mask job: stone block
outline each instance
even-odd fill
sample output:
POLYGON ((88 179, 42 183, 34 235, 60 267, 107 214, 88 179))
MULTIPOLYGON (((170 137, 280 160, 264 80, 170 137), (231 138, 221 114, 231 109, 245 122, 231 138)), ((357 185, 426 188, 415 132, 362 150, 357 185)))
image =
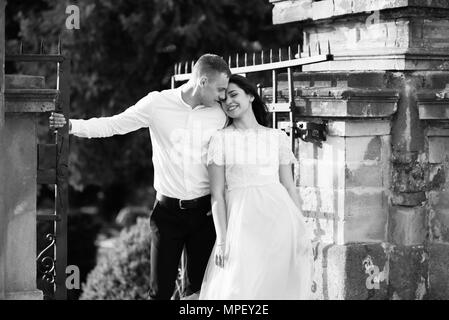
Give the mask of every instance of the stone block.
POLYGON ((39 290, 29 290, 31 291, 11 292, 7 292, 5 296, 6 300, 43 300, 43 292, 39 290))
POLYGON ((386 280, 379 280, 379 273, 385 270, 386 260, 384 250, 380 244, 364 244, 330 245, 319 243, 315 244, 315 267, 314 280, 317 285, 317 289, 313 297, 318 300, 365 300, 370 299, 375 300, 387 298, 387 289, 386 280))
POLYGON ((332 121, 332 120, 328 122, 328 135, 334 136, 357 137, 366 136, 370 136, 389 135, 391 130, 391 121, 371 119, 369 120, 356 120, 336 121, 332 121))
POLYGON ((366 164, 362 162, 349 162, 346 164, 345 175, 345 184, 344 182, 346 188, 363 187, 384 187, 383 177, 384 173, 383 171, 384 169, 381 165, 375 164, 366 164))
POLYGON ((344 229, 338 230, 339 236, 344 242, 340 244, 355 242, 382 242, 386 240, 386 229, 388 214, 388 206, 387 197, 383 188, 376 188, 361 187, 357 188, 345 189, 344 208, 344 229))
POLYGON ((428 138, 429 146, 429 163, 441 163, 445 161, 449 161, 449 137, 430 137, 428 138))
POLYGON ((12 89, 41 89, 45 88, 45 77, 41 76, 21 75, 5 75, 5 88, 12 89))
POLYGON ((347 162, 359 162, 366 161, 367 163, 371 162, 376 163, 380 161, 381 157, 381 152, 382 142, 379 136, 372 137, 372 136, 362 137, 346 137, 346 156, 345 158, 347 162))
POLYGON ((303 159, 299 163, 299 185, 303 187, 310 187, 333 188, 344 188, 345 182, 345 177, 344 162, 335 162, 323 160, 303 159))
POLYGON ((6 257, 5 292, 16 292, 34 290, 36 285, 36 187, 37 168, 36 163, 37 150, 36 152, 35 119, 33 115, 15 115, 7 114, 5 125, 5 138, 8 143, 6 149, 2 154, 6 159, 5 181, 8 181, 8 187, 5 191, 6 207, 6 214, 8 221, 8 225, 6 245, 6 257))
POLYGON ((429 211, 429 215, 430 237, 433 240, 437 242, 442 242, 449 243, 449 209, 446 205, 446 207, 432 207, 429 211))
POLYGON ((409 207, 421 206, 426 200, 426 196, 425 192, 404 192, 402 193, 393 193, 391 194, 390 199, 393 205, 397 205, 409 207))
POLYGON ((429 254, 430 258, 429 263, 429 292, 428 299, 435 300, 449 300, 449 244, 437 243, 431 243, 428 248, 429 248, 429 254))
POLYGON ((341 190, 336 190, 332 188, 299 187, 298 189, 301 205, 301 209, 304 211, 313 212, 317 215, 320 214, 324 215, 327 214, 331 216, 338 216, 338 210, 342 211, 344 202, 342 198, 344 194, 341 190))
POLYGON ((418 159, 409 163, 405 163, 397 162, 393 160, 392 181, 393 191, 400 193, 409 193, 422 192, 427 191, 428 187, 428 175, 427 164, 422 162, 418 159))
POLYGON ((298 1, 279 1, 275 2, 272 12, 272 20, 273 24, 280 24, 302 20, 312 19, 312 0, 300 0, 298 1))
POLYGON ((332 0, 325 0, 321 1, 314 1, 312 4, 312 16, 313 20, 328 18, 332 17, 334 14, 334 1, 332 0))
MULTIPOLYGON (((342 245, 330 245, 319 243, 315 244, 315 269, 314 280, 317 285, 317 289, 314 295, 314 299, 325 300, 418 300, 431 298, 432 285, 428 286, 428 271, 431 270, 431 275, 438 275, 436 271, 445 266, 446 270, 441 277, 437 277, 441 281, 447 277, 447 261, 443 261, 438 265, 429 266, 431 260, 427 251, 423 246, 410 246, 406 247, 394 246, 388 243, 371 243, 357 243, 342 245)), ((443 297, 447 293, 448 281, 442 281, 438 287, 438 292, 444 292, 443 297)))
POLYGON ((389 256, 388 265, 389 263, 389 280, 388 287, 389 291, 388 298, 394 300, 421 300, 428 299, 429 294, 428 277, 429 264, 430 262, 429 255, 426 248, 420 245, 421 246, 393 246, 389 256))
POLYGON ((300 140, 299 143, 298 150, 299 162, 303 159, 312 159, 330 161, 337 163, 343 163, 345 155, 345 139, 342 137, 328 136, 326 140, 322 144, 321 148, 314 144, 300 140))
POLYGON ((426 214, 426 209, 423 207, 419 207, 409 208, 401 206, 393 206, 390 208, 389 231, 389 236, 388 237, 390 242, 396 245, 410 246, 413 245, 419 245, 423 244, 427 237, 426 214))

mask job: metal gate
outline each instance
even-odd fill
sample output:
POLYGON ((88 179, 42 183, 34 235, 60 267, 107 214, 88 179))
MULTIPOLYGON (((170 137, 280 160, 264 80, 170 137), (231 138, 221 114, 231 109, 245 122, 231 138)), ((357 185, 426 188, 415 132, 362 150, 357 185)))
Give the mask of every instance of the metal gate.
MULTIPOLYGON (((43 185, 52 185, 54 189, 54 207, 51 213, 37 215, 37 224, 43 226, 43 230, 48 230, 43 238, 39 239, 39 232, 37 242, 37 287, 44 292, 44 299, 64 300, 67 298, 66 279, 67 253, 67 225, 68 203, 68 156, 69 150, 68 125, 60 129, 49 132, 46 143, 38 144, 37 165, 37 183, 43 185)), ((20 44, 19 53, 5 56, 5 61, 20 63, 41 63, 52 64, 56 66, 56 85, 57 95, 55 112, 63 113, 68 120, 69 118, 70 88, 70 60, 61 53, 61 42, 59 41, 57 54, 44 54, 44 45, 41 41, 39 54, 24 54, 22 44, 20 44)))
MULTIPOLYGON (((320 43, 316 44, 318 55, 312 56, 310 45, 305 53, 298 44, 294 50, 290 47, 277 49, 277 55, 273 50, 269 50, 267 54, 263 51, 250 55, 246 53, 228 57, 228 64, 233 74, 240 74, 249 78, 252 82, 257 84, 259 94, 266 104, 271 115, 272 127, 284 130, 290 136, 292 149, 294 152, 295 139, 300 138, 305 141, 319 143, 325 139, 326 125, 321 123, 301 121, 301 116, 297 110, 295 98, 300 98, 300 93, 295 91, 294 74, 302 72, 302 66, 322 62, 334 60, 330 47, 330 42, 327 42, 327 53, 322 53, 320 43), (287 81, 279 81, 286 76, 287 81), (264 85, 265 80, 272 85, 264 85)), ((174 88, 190 79, 194 61, 190 62, 178 63, 174 66, 174 74, 171 79, 171 87, 174 88)), ((185 268, 186 260, 183 252, 176 290, 174 297, 179 298, 184 291, 186 278, 185 268)))

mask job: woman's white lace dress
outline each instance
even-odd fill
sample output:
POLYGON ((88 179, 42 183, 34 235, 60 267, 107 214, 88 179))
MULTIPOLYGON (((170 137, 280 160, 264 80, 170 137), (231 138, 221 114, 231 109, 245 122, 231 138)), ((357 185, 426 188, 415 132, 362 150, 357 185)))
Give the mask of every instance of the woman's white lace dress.
POLYGON ((302 214, 296 206, 279 180, 279 164, 291 164, 296 161, 291 149, 289 138, 283 131, 269 128, 242 130, 226 128, 217 132, 211 139, 207 156, 207 162, 225 166, 227 218, 228 222, 225 253, 226 258, 224 268, 214 265, 214 250, 209 260, 201 290, 200 299, 264 299, 268 300, 281 299, 309 299, 311 294, 312 258, 311 235, 307 228, 302 214))

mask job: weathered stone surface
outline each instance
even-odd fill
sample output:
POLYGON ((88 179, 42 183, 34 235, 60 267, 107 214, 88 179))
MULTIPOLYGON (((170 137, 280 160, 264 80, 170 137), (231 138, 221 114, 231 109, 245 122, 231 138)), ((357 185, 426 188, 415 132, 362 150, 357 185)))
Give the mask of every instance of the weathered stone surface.
POLYGON ((330 0, 318 1, 311 3, 314 10, 305 12, 300 15, 293 16, 284 14, 285 12, 297 10, 300 8, 309 8, 311 0, 299 0, 293 1, 289 0, 275 1, 269 1, 274 4, 273 15, 273 23, 277 24, 286 23, 294 21, 301 21, 309 19, 319 20, 344 15, 358 13, 363 13, 369 11, 375 11, 389 9, 394 9, 410 7, 427 8, 449 9, 447 2, 443 0, 430 0, 426 1, 414 0, 384 0, 370 1, 348 0, 330 0))
POLYGON ((410 208, 399 206, 393 206, 390 208, 389 237, 389 241, 396 245, 402 245, 406 246, 423 244, 427 237, 426 218, 427 211, 426 211, 425 207, 420 207, 410 208))
POLYGON ((36 286, 36 190, 36 177, 37 173, 36 160, 36 145, 35 120, 33 115, 25 115, 6 115, 5 139, 9 142, 2 155, 7 158, 4 181, 8 181, 8 187, 5 194, 6 202, 5 210, 8 221, 8 229, 6 245, 6 257, 5 292, 16 292, 34 290, 36 286))
POLYGON ((428 138, 429 148, 429 163, 441 163, 447 161, 449 161, 449 137, 440 137, 434 136, 436 137, 430 137, 428 138))
MULTIPOLYGON (((0 66, 2 66, 0 69, 0 150, 4 150, 4 126, 5 122, 4 119, 5 115, 4 108, 4 68, 5 42, 5 6, 6 4, 4 0, 0 0, 0 66)), ((4 213, 5 211, 5 206, 6 196, 4 190, 6 185, 0 182, 0 300, 4 299, 5 295, 4 289, 5 285, 5 270, 6 258, 5 251, 6 235, 7 231, 6 227, 7 223, 7 218, 4 213)), ((5 166, 4 164, 5 160, 0 155, 0 178, 5 175, 5 166)))
POLYGON ((45 87, 45 78, 42 76, 20 75, 16 75, 6 74, 5 77, 5 87, 9 89, 44 89, 45 87))
POLYGON ((8 292, 5 297, 6 300, 43 300, 43 292, 39 290, 32 290, 32 291, 12 292, 8 292))
POLYGON ((428 299, 429 285, 428 286, 429 255, 426 247, 421 245, 417 246, 394 246, 389 256, 389 299, 404 300, 419 300, 428 299))
POLYGON ((305 106, 298 106, 299 113, 304 116, 319 117, 365 117, 370 118, 391 117, 396 111, 396 104, 398 100, 398 93, 380 89, 375 91, 367 89, 358 89, 356 90, 348 88, 344 89, 338 88, 312 88, 303 90, 302 98, 305 102, 305 106))
POLYGON ((404 192, 400 193, 393 193, 390 198, 391 201, 393 205, 398 205, 410 207, 420 206, 425 200, 426 202, 426 196, 425 192, 404 192))
MULTIPOLYGON (((316 247, 314 280, 317 285, 317 290, 314 295, 314 299, 337 300, 416 300, 427 299, 432 296, 429 292, 428 275, 430 259, 429 254, 423 246, 394 246, 388 243, 375 244, 371 243, 362 243, 342 245, 324 245, 319 243, 316 247)), ((430 266, 432 276, 432 268, 438 271, 438 266, 430 266)), ((441 291, 443 297, 447 298, 447 292, 441 291)), ((447 288, 447 282, 438 287, 447 288)), ((439 277, 440 282, 445 277, 439 277)), ((429 289, 433 292, 431 283, 429 289)), ((447 275, 447 270, 443 273, 447 275)), ((443 262, 440 267, 444 266, 443 262)))
POLYGON ((435 243, 431 243, 429 246, 429 253, 430 257, 429 264, 429 292, 428 299, 445 300, 449 300, 449 267, 449 244, 435 243))
POLYGON ((280 1, 276 3, 273 9, 273 15, 272 13, 273 20, 273 24, 279 24, 291 22, 298 21, 298 19, 303 20, 309 19, 311 15, 312 7, 312 0, 307 0, 305 1, 280 1))
POLYGON ((328 121, 328 135, 333 136, 357 137, 366 136, 372 136, 389 135, 391 128, 391 122, 388 120, 377 120, 373 119, 368 121, 364 120, 328 121))
POLYGON ((407 163, 393 161, 392 184, 394 192, 403 193, 423 192, 427 190, 428 172, 427 168, 427 164, 417 160, 407 163))
POLYGON ((382 242, 386 240, 386 232, 385 228, 388 216, 388 205, 387 196, 383 188, 378 188, 360 187, 358 188, 347 188, 345 192, 344 205, 344 229, 337 232, 343 235, 339 239, 345 241, 337 243, 340 244, 354 242, 382 242))
POLYGON ((5 94, 5 98, 6 112, 14 113, 23 112, 33 112, 31 113, 54 111, 57 95, 57 90, 51 89, 6 89, 5 94))

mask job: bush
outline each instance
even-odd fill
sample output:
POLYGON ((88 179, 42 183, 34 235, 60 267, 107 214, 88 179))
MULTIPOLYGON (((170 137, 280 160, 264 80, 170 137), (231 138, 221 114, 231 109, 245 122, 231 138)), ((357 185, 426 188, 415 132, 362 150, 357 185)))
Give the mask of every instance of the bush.
POLYGON ((96 266, 87 277, 87 281, 83 286, 83 292, 80 298, 82 300, 135 300, 148 299, 149 286, 150 282, 150 219, 139 218, 136 224, 128 230, 123 230, 120 235, 116 240, 114 247, 104 254, 98 257, 98 261, 96 266))

